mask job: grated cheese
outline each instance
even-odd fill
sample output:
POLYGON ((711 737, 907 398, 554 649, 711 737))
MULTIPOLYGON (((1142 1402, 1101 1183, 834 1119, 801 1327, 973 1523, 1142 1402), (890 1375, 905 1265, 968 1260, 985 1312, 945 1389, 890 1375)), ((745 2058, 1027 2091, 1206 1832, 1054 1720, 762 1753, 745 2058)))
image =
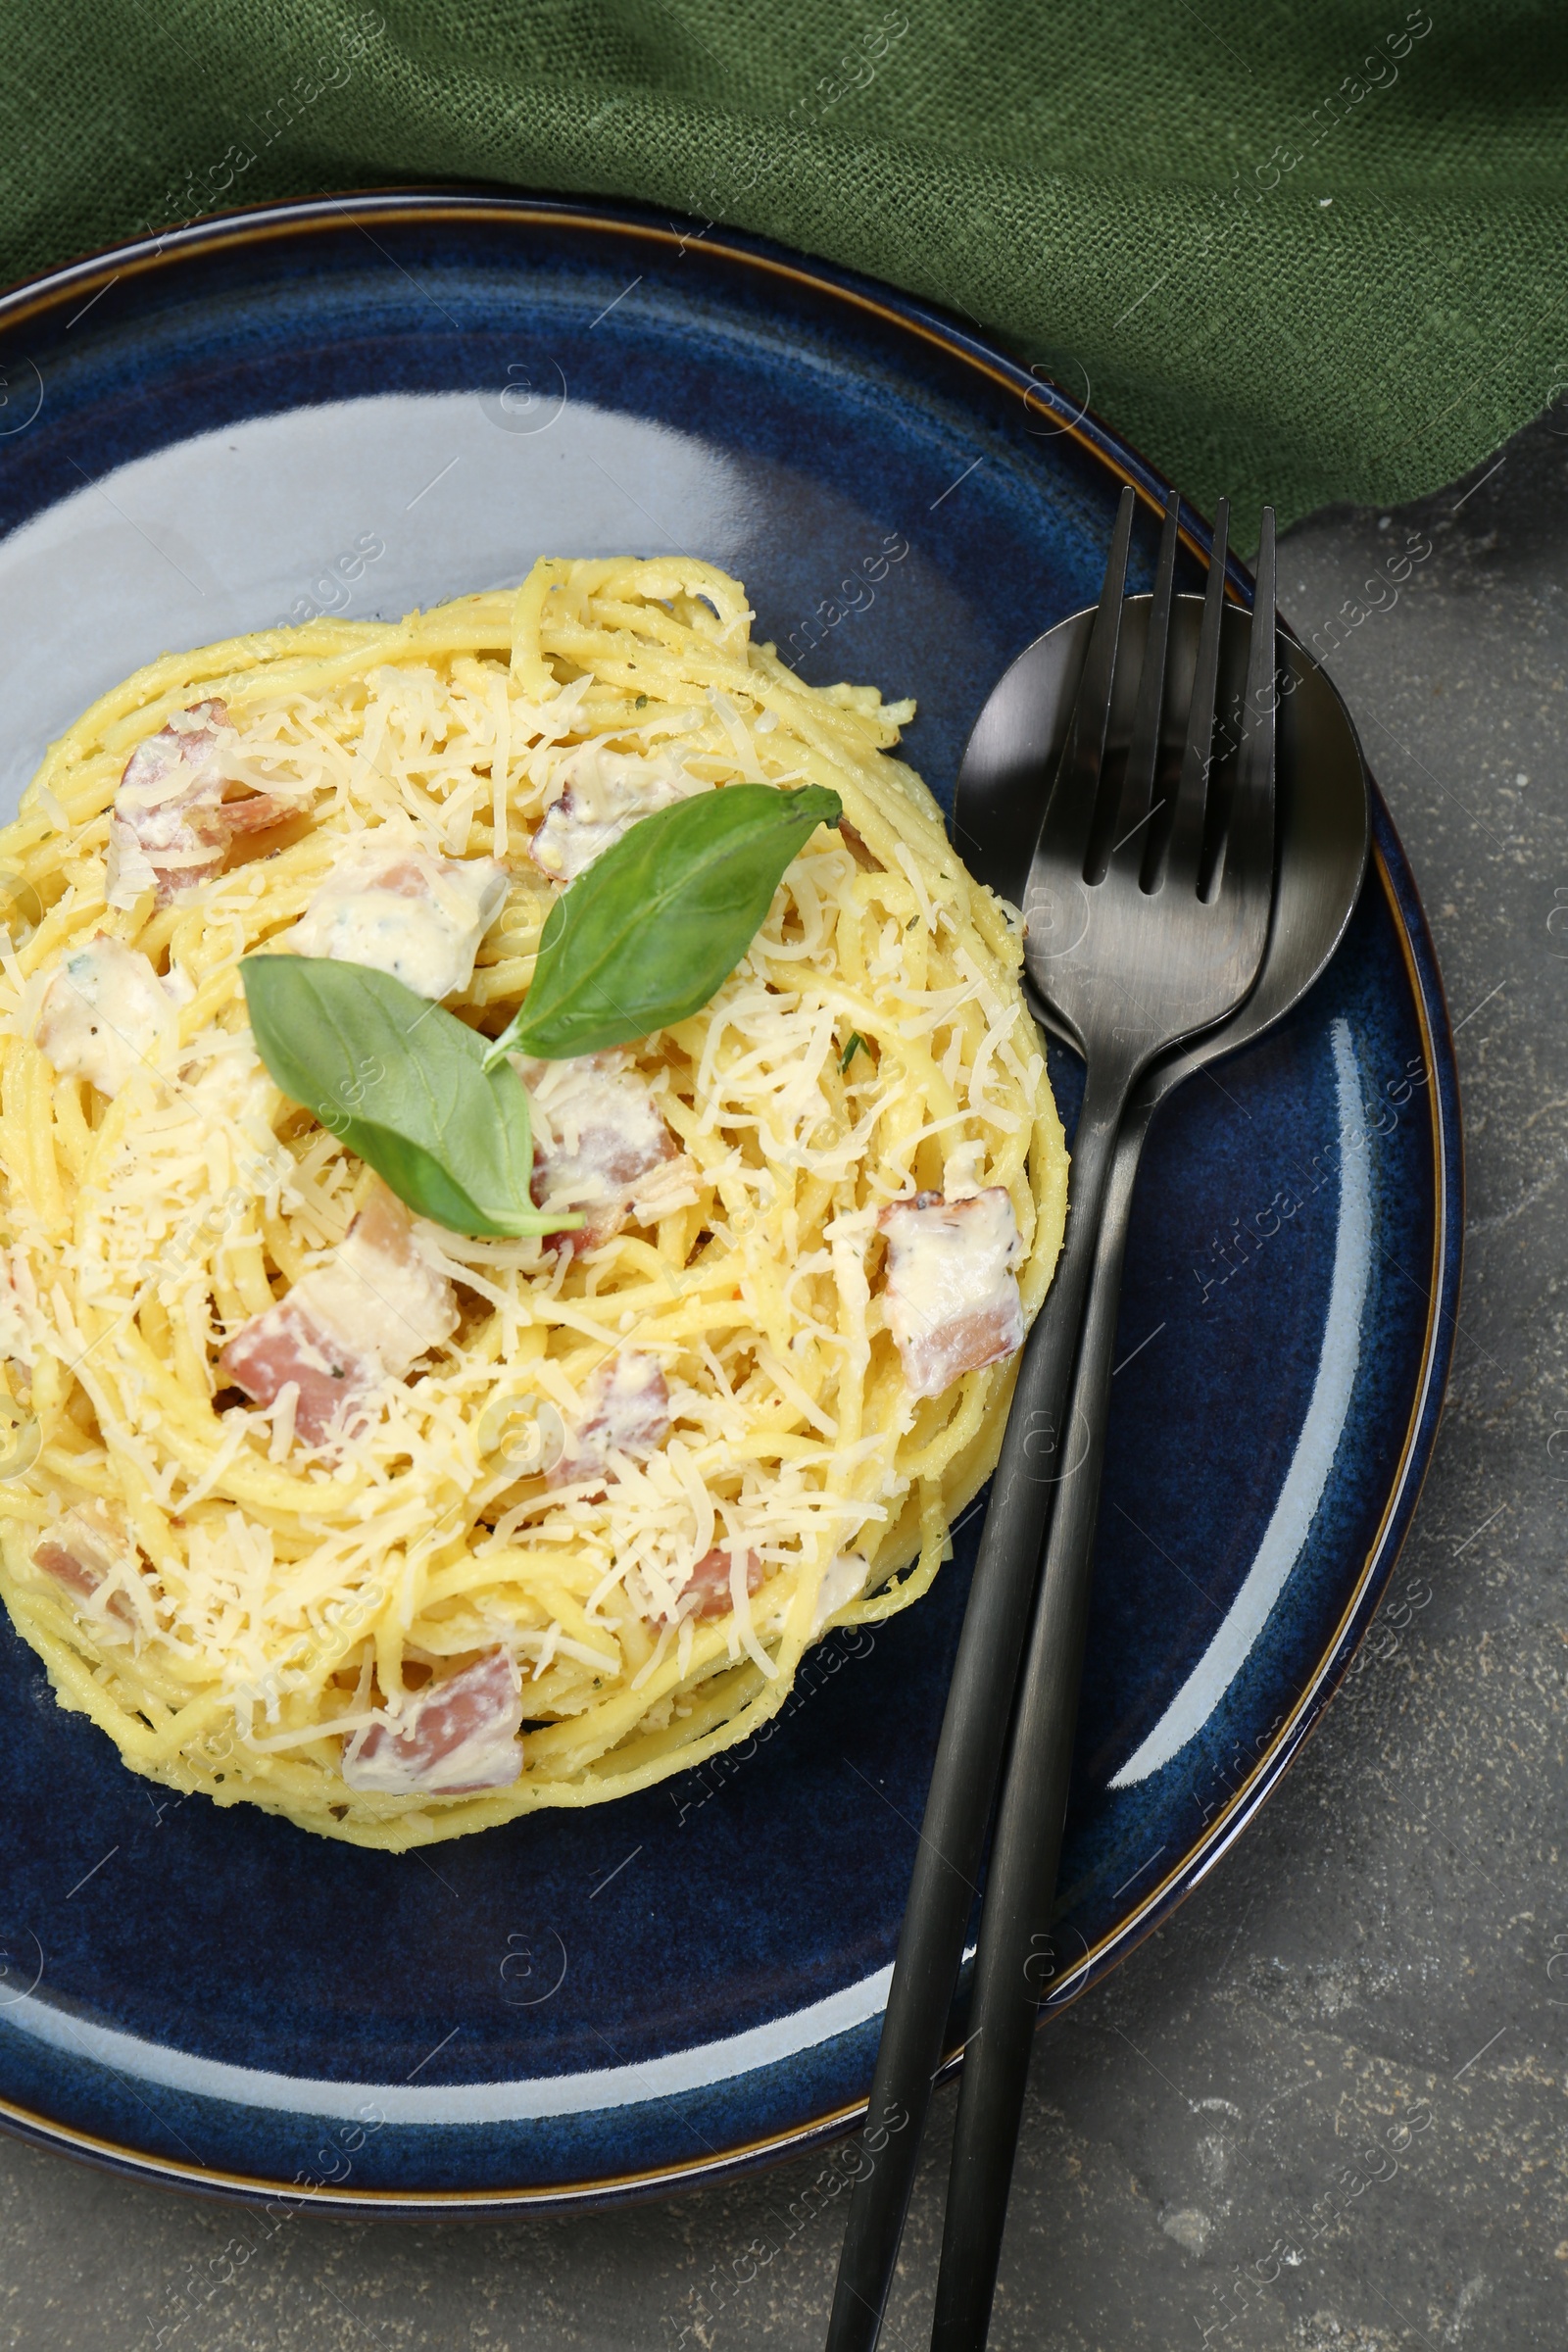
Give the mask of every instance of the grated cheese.
POLYGON ((696 1762, 782 1705, 805 1646, 827 1627, 906 1606, 937 1572, 948 1525, 990 1470, 1010 1374, 1002 1363, 923 1397, 906 1376, 888 1317, 882 1209, 932 1188, 1004 1198, 1022 1244, 1022 1314, 1038 1308, 1062 1232, 1066 1159, 1019 985, 1016 923, 956 865, 925 787, 888 757, 910 710, 860 688, 808 689, 751 636, 744 591, 702 564, 596 558, 391 625, 319 622, 161 662, 93 708, 52 750, 6 851, 37 892, 43 920, 0 961, 0 1343, 13 1400, 41 1423, 40 1460, 11 1486, 0 1587, 67 1703, 88 1709, 133 1766, 173 1786, 269 1805, 327 1835, 398 1848, 550 1805, 594 1802, 696 1762), (623 824, 686 792, 808 779, 836 789, 858 841, 820 830, 791 867, 749 953, 704 1012, 611 1057, 531 1069, 541 1159, 597 1210, 582 1248, 414 1229, 434 1308, 401 1347, 345 1240, 367 1198, 367 1171, 270 1084, 250 1041, 237 961, 289 944, 375 964, 392 922, 403 972, 493 1031, 522 999, 560 884, 623 824), (165 904, 106 906, 108 821, 125 760, 182 712, 222 697, 224 784, 302 814, 284 847, 229 862, 165 904), (222 1387, 224 1345, 294 1293, 319 1298, 378 1358, 365 1415, 328 1445, 307 1444, 293 1382, 262 1412, 222 1387), (159 992, 157 1044, 108 1086, 45 1029, 53 980, 103 932, 159 992), (460 1789, 455 1775, 511 1765, 497 1747, 412 1768, 433 1690, 498 1657, 526 1691, 514 1777, 460 1789), (31 1559, 43 1528, 94 1498, 122 1506, 134 1550, 120 1577, 135 1629, 120 1642, 31 1559), (565 1438, 593 1421, 616 1361, 662 1385, 667 1425, 561 1483, 515 1435, 554 1414, 565 1438), (422 881, 414 918, 380 905, 371 850, 401 845, 422 881), (640 1143, 634 1176, 593 1161, 595 1117, 640 1143), (716 1549, 728 1557, 728 1608, 706 1614, 693 1573, 716 1549), (70 821, 40 841, 44 793, 70 821))

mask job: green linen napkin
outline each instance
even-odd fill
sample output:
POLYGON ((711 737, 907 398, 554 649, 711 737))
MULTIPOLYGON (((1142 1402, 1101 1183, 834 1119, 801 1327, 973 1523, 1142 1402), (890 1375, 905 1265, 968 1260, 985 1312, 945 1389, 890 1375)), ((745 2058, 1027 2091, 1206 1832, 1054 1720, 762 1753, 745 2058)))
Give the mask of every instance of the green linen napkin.
POLYGON ((1568 27, 1551 0, 1056 0, 1040 7, 946 0, 61 0, 37 10, 7 11, 0 178, 0 273, 9 279, 172 220, 294 193, 458 178, 628 198, 757 231, 885 279, 978 322, 1116 424, 1205 508, 1228 489, 1246 519, 1266 496, 1288 518, 1325 501, 1394 502, 1460 474, 1537 411, 1568 399, 1568 27))

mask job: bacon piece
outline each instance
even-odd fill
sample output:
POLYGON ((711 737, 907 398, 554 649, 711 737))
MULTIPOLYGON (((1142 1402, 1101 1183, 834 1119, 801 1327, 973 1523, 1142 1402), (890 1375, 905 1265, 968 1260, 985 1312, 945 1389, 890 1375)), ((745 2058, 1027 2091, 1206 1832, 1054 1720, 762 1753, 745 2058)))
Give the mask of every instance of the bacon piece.
POLYGON ((519 1675, 510 1654, 499 1646, 443 1679, 425 1686, 413 1699, 396 1726, 376 1724, 347 1741, 340 1768, 346 1785, 357 1790, 393 1794, 423 1792, 455 1794, 510 1786, 520 1777, 523 1758, 516 1737, 522 1720, 519 1675))
POLYGON ((506 899, 509 878, 505 865, 490 858, 460 861, 437 857, 421 844, 413 827, 388 824, 347 842, 287 942, 300 954, 359 963, 387 973, 435 1002, 468 986, 479 942, 506 899))
POLYGON ((878 1221, 888 1240, 888 1273, 885 1294, 886 1321, 899 1348, 907 1386, 918 1396, 939 1396, 960 1376, 1011 1355, 1022 1344, 1025 1329, 1014 1267, 1022 1250, 1011 1202, 1004 1188, 991 1187, 950 1203, 935 1192, 885 1206, 878 1221))
POLYGON ((548 810, 530 845, 530 858, 553 880, 569 883, 641 818, 708 787, 675 762, 640 754, 617 754, 597 742, 582 745, 557 772, 565 774, 564 788, 548 810))
POLYGON ((290 803, 253 792, 223 771, 238 737, 222 702, 215 698, 173 714, 164 728, 138 745, 126 763, 116 795, 110 826, 106 881, 107 905, 127 909, 150 888, 160 907, 183 890, 211 879, 220 870, 235 835, 267 828, 292 813, 290 803))
POLYGON ((840 818, 837 828, 841 841, 849 851, 856 864, 864 871, 879 872, 885 870, 857 828, 845 818, 840 818))
MULTIPOLYGON (((705 1554, 694 1566, 683 1590, 683 1595, 700 1594, 699 1605, 691 1614, 698 1619, 708 1619, 730 1613, 734 1605, 731 1582, 731 1553, 727 1546, 716 1546, 705 1554)), ((745 1582, 748 1594, 755 1593, 763 1582, 762 1564, 755 1550, 748 1550, 745 1556, 745 1582)))
POLYGON ((691 1198, 690 1166, 662 1119, 647 1082, 616 1055, 607 1054, 552 1062, 514 1060, 529 1090, 533 1120, 534 1161, 531 1190, 535 1205, 559 1212, 585 1211, 584 1227, 546 1238, 548 1246, 577 1252, 600 1246, 632 1218, 649 1224, 691 1198))
POLYGON ((347 1409, 360 1406, 381 1382, 403 1376, 417 1358, 451 1335, 460 1318, 451 1281, 431 1268, 418 1250, 407 1208, 378 1181, 329 1262, 306 1274, 277 1304, 249 1321, 228 1341, 220 1358, 220 1375, 265 1407, 273 1404, 289 1383, 297 1388, 293 1431, 307 1445, 321 1445, 347 1409))
POLYGON ((659 1446, 671 1426, 667 1385, 659 1363, 649 1355, 626 1349, 595 1375, 585 1391, 586 1413, 570 1435, 562 1455, 546 1474, 548 1486, 575 1484, 604 1472, 612 1452, 650 1452, 659 1446))
MULTIPOLYGON (((59 1583, 74 1600, 91 1605, 104 1582, 115 1570, 128 1564, 139 1567, 138 1557, 122 1513, 114 1506, 96 1499, 72 1507, 33 1548, 32 1563, 59 1583)), ((133 1607, 122 1590, 111 1592, 102 1608, 90 1611, 105 1633, 119 1640, 136 1624, 133 1607)))
POLYGON ((42 997, 36 1032, 37 1043, 61 1075, 83 1075, 101 1094, 113 1099, 138 1067, 157 1062, 175 1041, 174 1010, 194 993, 182 973, 160 979, 147 956, 101 932, 84 947, 68 952, 42 997))
POLYGON ((329 1437, 340 1417, 361 1404, 381 1377, 374 1355, 347 1339, 296 1296, 312 1278, 308 1275, 284 1299, 244 1325, 227 1343, 219 1359, 222 1385, 237 1387, 263 1407, 270 1407, 290 1384, 295 1390, 294 1435, 308 1446, 320 1445, 329 1437))

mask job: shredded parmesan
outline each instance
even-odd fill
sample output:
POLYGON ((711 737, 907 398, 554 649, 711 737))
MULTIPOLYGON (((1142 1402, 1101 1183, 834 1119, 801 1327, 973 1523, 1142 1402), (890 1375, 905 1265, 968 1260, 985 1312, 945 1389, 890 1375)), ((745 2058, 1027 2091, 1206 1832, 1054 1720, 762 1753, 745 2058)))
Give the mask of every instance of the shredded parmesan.
POLYGON ((547 563, 523 584, 384 625, 322 621, 163 660, 94 706, 54 747, 0 851, 36 892, 42 917, 0 974, 0 1366, 14 1415, 37 1422, 41 1450, 4 1489, 0 1589, 66 1704, 87 1710, 134 1768, 176 1788, 267 1805, 322 1834, 393 1849, 643 1787, 741 1738, 784 1703, 805 1647, 826 1629, 906 1606, 937 1573, 949 1526, 991 1469, 1012 1374, 1002 1360, 921 1395, 889 1323, 887 1205, 934 1193, 1005 1204, 1024 1324, 1039 1307, 1063 1230, 1066 1154, 1020 988, 1017 923, 958 866, 924 785, 890 757, 907 710, 859 688, 808 689, 751 632, 744 590, 705 564, 675 560, 547 563), (369 1171, 273 1086, 254 1053, 237 966, 247 953, 304 938, 352 961, 398 956, 461 1016, 495 1035, 526 994, 543 926, 566 880, 620 828, 683 793, 801 779, 840 793, 848 830, 820 829, 791 866, 748 954, 704 1011, 594 1065, 535 1067, 540 1182, 575 1187, 595 1212, 577 1243, 477 1239, 416 1224, 417 1257, 441 1308, 399 1349, 348 1283, 369 1171), (237 834, 220 867, 158 903, 105 904, 110 822, 126 761, 180 713, 222 702, 224 787, 293 811, 287 835, 237 834), (223 1382, 223 1348, 297 1290, 376 1347, 365 1406, 320 1442, 290 1378, 263 1409, 223 1382), (56 983, 103 939, 135 960, 144 1036, 111 1067, 43 1017, 56 983), (48 1530, 101 1503, 125 1537, 91 1591, 38 1563, 48 1530))

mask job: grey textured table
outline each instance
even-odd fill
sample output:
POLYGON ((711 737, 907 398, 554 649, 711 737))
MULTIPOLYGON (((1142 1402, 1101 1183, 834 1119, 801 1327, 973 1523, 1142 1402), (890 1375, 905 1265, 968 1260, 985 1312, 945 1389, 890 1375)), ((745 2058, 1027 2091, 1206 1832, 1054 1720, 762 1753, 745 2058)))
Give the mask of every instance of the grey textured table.
MULTIPOLYGON (((1377 1628, 1302 1758, 1235 1852, 1106 1985, 1055 2022, 1034 2062, 992 2345, 1084 2352, 1224 2344, 1238 2352, 1375 2352, 1472 2344, 1502 2352, 1567 2343, 1568 1894, 1561 1868, 1568 1634, 1560 1553, 1568 1485, 1568 435, 1560 416, 1529 428, 1490 469, 1403 514, 1328 514, 1292 532, 1281 551, 1281 604, 1296 627, 1327 648, 1414 863, 1444 960, 1465 1095, 1469 1193, 1466 1289, 1449 1397, 1424 1500, 1377 1628), (1412 527, 1433 544, 1390 609, 1373 612, 1363 584, 1412 527)), ((0 2140, 0 2338, 26 2351, 343 2352, 367 2342, 410 2352, 457 2347, 805 2348, 820 2345, 842 2223, 842 2174, 830 2155, 780 2167, 737 2187, 588 2220, 412 2228, 296 2219, 270 2234, 243 2214, 122 2180, 0 2140)), ((892 2352, 925 2343, 954 2093, 939 2098, 886 2339, 892 2352)))

